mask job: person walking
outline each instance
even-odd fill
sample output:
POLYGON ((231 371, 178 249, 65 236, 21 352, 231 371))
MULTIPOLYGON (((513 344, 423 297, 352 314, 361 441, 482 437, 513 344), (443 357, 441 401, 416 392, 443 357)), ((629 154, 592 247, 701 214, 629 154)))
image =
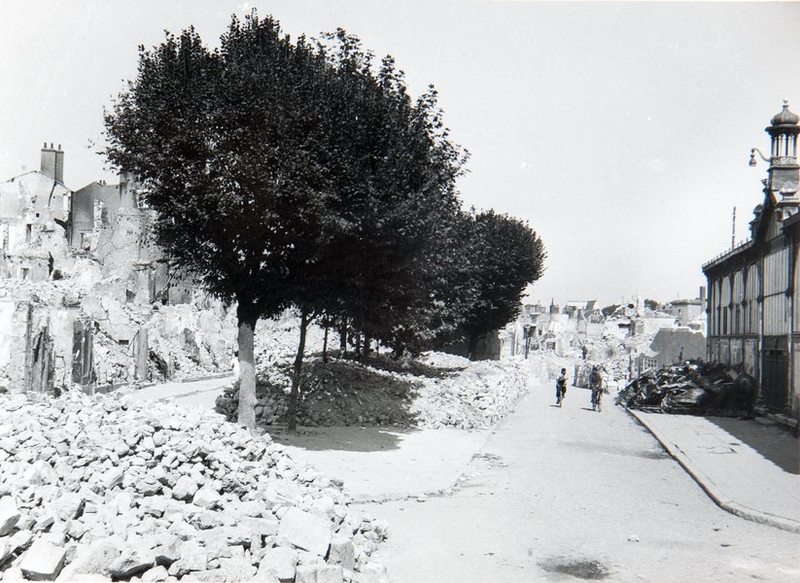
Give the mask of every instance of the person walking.
POLYGON ((567 387, 567 382, 568 378, 566 369, 562 367, 560 374, 557 378, 556 383, 556 390, 557 404, 560 408, 566 393, 567 387))
POLYGON ((590 379, 591 399, 592 409, 595 410, 599 409, 600 405, 600 399, 602 398, 603 384, 602 374, 599 365, 594 365, 590 374, 590 379))

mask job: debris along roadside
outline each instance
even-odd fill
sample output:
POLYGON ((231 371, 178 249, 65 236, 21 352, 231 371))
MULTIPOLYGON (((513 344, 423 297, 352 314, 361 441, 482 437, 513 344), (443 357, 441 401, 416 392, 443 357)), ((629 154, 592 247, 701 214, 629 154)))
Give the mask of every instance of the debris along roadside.
POLYGON ((732 417, 744 417, 752 415, 757 393, 755 379, 751 376, 724 365, 699 361, 690 361, 683 364, 667 366, 660 369, 647 371, 628 384, 616 397, 616 404, 629 408, 651 412, 679 414, 710 415, 732 417))
MULTIPOLYGON (((385 356, 371 358, 367 365, 350 360, 332 358, 326 363, 316 357, 310 358, 303 371, 297 414, 298 423, 304 427, 361 425, 365 426, 438 428, 448 426, 466 430, 488 428, 509 413, 527 390, 529 379, 532 375, 530 362, 520 359, 509 359, 502 361, 475 361, 431 351, 412 361, 396 362, 385 356)), ((258 426, 278 425, 285 422, 290 382, 287 365, 266 364, 258 369, 255 412, 258 426)), ((216 410, 230 420, 235 419, 238 407, 238 383, 226 389, 216 400, 216 410)))
POLYGON ((206 581, 287 580, 356 580, 365 571, 373 573, 382 569, 369 556, 386 535, 386 524, 354 513, 340 484, 290 456, 267 435, 256 437, 209 411, 157 402, 136 403, 124 396, 88 395, 72 390, 56 399, 40 398, 37 394, 0 395, 0 580, 76 580, 92 573, 108 580, 123 581, 139 577, 145 581, 182 580, 206 581))

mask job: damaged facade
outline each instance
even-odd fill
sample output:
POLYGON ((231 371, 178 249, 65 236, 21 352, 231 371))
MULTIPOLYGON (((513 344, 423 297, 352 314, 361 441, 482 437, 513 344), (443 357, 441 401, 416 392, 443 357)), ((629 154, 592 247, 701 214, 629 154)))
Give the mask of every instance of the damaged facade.
MULTIPOLYGON (((771 136, 771 149, 769 157, 761 156, 769 162, 768 176, 764 181, 764 201, 754 209, 754 217, 750 224, 752 238, 702 266, 708 281, 708 328, 707 357, 709 361, 736 367, 758 380, 758 404, 771 412, 786 413, 797 419, 800 409, 800 317, 798 299, 798 246, 800 242, 800 224, 798 188, 800 175, 797 156, 797 137, 800 132, 800 118, 784 104, 782 111, 773 117, 765 131, 771 136)), ((751 165, 755 165, 755 152, 761 152, 753 148, 751 165)))
POLYGON ((60 258, 66 255, 69 213, 72 193, 63 185, 63 150, 53 149, 52 144, 43 148, 41 154, 41 170, 29 172, 0 184, 0 248, 2 252, 0 259, 0 277, 32 281, 41 281, 49 279, 55 269, 56 257, 60 258))
POLYGON ((190 281, 170 271, 166 259, 151 238, 152 213, 140 204, 138 185, 124 172, 116 186, 96 181, 74 192, 64 185, 64 151, 47 144, 41 150, 41 168, 0 183, 0 320, 0 389, 56 393, 75 384, 90 392, 100 387, 189 375, 195 368, 202 371, 227 370, 233 345, 220 337, 235 338, 235 328, 228 312, 204 296, 193 292, 190 281))
POLYGON ((669 313, 675 317, 680 326, 691 326, 704 314, 706 301, 705 294, 705 287, 700 287, 700 297, 693 299, 680 299, 674 300, 665 308, 669 313))

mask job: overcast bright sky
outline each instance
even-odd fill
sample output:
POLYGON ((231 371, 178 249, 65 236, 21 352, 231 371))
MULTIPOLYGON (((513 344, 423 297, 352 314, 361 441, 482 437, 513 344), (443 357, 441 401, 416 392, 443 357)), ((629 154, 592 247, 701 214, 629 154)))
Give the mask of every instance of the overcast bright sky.
POLYGON ((38 168, 42 143, 60 144, 65 152, 65 183, 73 191, 101 178, 116 183, 116 176, 96 153, 103 144, 102 111, 136 74, 138 44, 150 47, 163 41, 165 29, 176 33, 193 24, 208 45, 216 46, 233 13, 243 14, 255 6, 261 15, 274 14, 288 34, 313 36, 342 26, 378 55, 393 54, 415 97, 430 83, 436 85, 452 138, 470 151, 469 172, 459 185, 465 207, 490 208, 523 219, 542 237, 548 252, 545 275, 531 289, 531 298, 545 303, 597 298, 603 306, 636 295, 661 301, 694 297, 705 282, 700 266, 731 246, 732 210, 736 206, 736 242, 747 239, 753 208, 763 200, 761 179, 766 177, 766 165, 749 168, 750 147, 770 148, 764 129, 785 100, 800 114, 800 3, 560 2, 301 0, 244 3, 224 0, 87 0, 59 1, 1 0, 0 11, 0 180, 38 168))

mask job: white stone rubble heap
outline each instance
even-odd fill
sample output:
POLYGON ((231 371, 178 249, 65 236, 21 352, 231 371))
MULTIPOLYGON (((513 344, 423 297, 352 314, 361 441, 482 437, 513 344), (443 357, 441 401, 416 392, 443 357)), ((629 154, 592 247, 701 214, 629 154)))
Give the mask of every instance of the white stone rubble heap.
POLYGON ((139 404, 118 395, 89 397, 79 392, 69 392, 55 400, 29 398, 24 395, 0 395, 0 580, 113 581, 332 581, 338 583, 385 580, 383 567, 370 562, 370 554, 386 536, 386 524, 363 518, 351 511, 341 486, 288 456, 268 435, 256 438, 214 413, 197 408, 187 409, 166 403, 139 404))
MULTIPOLYGON (((326 366, 315 363, 306 366, 297 412, 298 424, 304 426, 410 426, 434 428, 446 426, 468 429, 489 427, 509 413, 539 375, 532 369, 532 362, 521 359, 473 362, 460 357, 438 353, 427 353, 405 370, 395 372, 345 360, 333 360, 326 366)), ((288 405, 289 379, 282 368, 271 366, 260 369, 255 409, 258 425, 267 426, 284 422, 288 405)), ((238 403, 238 387, 230 387, 216 400, 216 410, 231 420, 236 418, 238 403)))
POLYGON ((530 363, 522 359, 506 359, 501 362, 487 360, 472 362, 466 359, 450 356, 444 362, 441 355, 429 352, 423 359, 424 363, 441 367, 448 361, 453 372, 437 379, 426 378, 411 407, 422 426, 435 427, 450 426, 463 429, 488 428, 507 415, 535 381, 530 369, 530 363))

